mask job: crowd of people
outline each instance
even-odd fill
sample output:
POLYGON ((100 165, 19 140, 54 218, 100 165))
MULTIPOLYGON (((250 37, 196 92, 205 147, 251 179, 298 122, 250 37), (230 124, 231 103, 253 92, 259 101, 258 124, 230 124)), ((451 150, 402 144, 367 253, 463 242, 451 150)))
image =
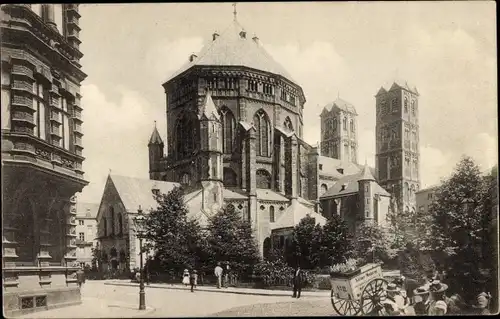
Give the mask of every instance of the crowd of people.
POLYGON ((442 282, 443 276, 435 275, 428 277, 424 285, 414 288, 407 284, 408 281, 403 277, 399 278, 388 284, 386 289, 387 297, 382 301, 382 306, 385 313, 391 315, 461 315, 469 312, 473 312, 479 315, 486 315, 490 314, 489 308, 491 297, 490 293, 482 292, 478 294, 474 303, 469 308, 459 294, 454 294, 447 296, 448 285, 442 282))

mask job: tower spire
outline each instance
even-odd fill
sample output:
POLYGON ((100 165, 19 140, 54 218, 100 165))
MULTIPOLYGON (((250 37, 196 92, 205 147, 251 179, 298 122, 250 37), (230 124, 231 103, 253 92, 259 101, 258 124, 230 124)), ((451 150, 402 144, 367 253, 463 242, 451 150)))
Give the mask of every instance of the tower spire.
POLYGON ((237 11, 236 7, 237 3, 233 3, 232 5, 234 9, 233 8, 234 21, 237 21, 237 11))

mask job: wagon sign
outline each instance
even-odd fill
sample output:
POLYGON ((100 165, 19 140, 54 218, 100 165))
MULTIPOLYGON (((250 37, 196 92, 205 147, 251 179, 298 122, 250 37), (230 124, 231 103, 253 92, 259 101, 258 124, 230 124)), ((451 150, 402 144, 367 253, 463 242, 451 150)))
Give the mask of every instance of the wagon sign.
POLYGON ((385 298, 385 288, 387 283, 383 278, 382 268, 380 264, 367 264, 351 274, 336 275, 332 274, 330 279, 332 290, 331 292, 332 304, 337 313, 343 315, 354 315, 360 312, 369 313, 377 305, 379 305, 381 300, 385 298))

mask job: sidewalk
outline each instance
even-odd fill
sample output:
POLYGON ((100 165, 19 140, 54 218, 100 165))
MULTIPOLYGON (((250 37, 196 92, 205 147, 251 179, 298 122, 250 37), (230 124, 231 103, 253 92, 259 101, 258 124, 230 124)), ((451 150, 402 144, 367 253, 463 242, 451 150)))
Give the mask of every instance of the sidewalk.
MULTIPOLYGON (((267 296, 290 296, 292 290, 276 290, 266 289, 244 288, 237 288, 233 287, 217 289, 215 286, 198 286, 195 290, 216 293, 224 293, 248 295, 267 296)), ((180 284, 154 283, 149 284, 144 287, 175 290, 189 290, 190 288, 180 284)), ((307 297, 330 297, 330 290, 317 290, 311 291, 303 289, 302 296, 307 297)), ((139 283, 133 283, 129 280, 108 280, 103 284, 107 285, 122 286, 133 286, 138 287, 139 283)), ((400 275, 399 269, 394 271, 383 271, 383 277, 396 277, 400 275)))
POLYGON ((105 300, 98 298, 82 298, 82 304, 74 306, 53 309, 45 311, 41 311, 17 317, 18 318, 133 318, 146 316, 154 313, 155 309, 151 307, 148 307, 144 310, 138 310, 137 304, 133 305, 114 302, 107 303, 105 300))
MULTIPOLYGON (((200 291, 218 293, 240 294, 245 295, 270 296, 291 296, 292 290, 273 290, 265 289, 243 288, 237 288, 233 287, 217 289, 215 286, 198 286, 195 291, 200 291)), ((190 288, 180 284, 153 283, 144 286, 148 288, 153 288, 177 290, 185 290, 189 292, 190 288)), ((301 297, 330 297, 330 290, 323 290, 313 291, 303 290, 301 297)), ((105 285, 124 286, 133 286, 138 287, 138 283, 133 283, 128 280, 111 280, 104 283, 105 285)))

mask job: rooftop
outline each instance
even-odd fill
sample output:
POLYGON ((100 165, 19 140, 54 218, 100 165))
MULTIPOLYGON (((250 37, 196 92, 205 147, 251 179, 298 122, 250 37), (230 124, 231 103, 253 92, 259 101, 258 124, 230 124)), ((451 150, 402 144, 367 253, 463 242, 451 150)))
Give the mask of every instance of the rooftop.
POLYGON ((153 195, 153 189, 158 189, 160 193, 166 194, 180 184, 176 183, 146 179, 116 175, 109 175, 109 177, 116 189, 123 203, 127 212, 137 212, 140 204, 143 210, 147 210, 157 207, 157 202, 153 195))
POLYGON ((308 216, 315 218, 317 224, 324 225, 326 224, 326 218, 321 215, 317 213, 311 208, 307 207, 299 202, 297 201, 292 203, 284 212, 281 216, 276 222, 271 224, 271 230, 279 229, 295 227, 302 219, 308 216))
POLYGON ((171 75, 166 81, 167 82, 186 71, 194 66, 242 66, 275 74, 280 75, 295 83, 298 83, 293 80, 289 73, 277 62, 270 55, 259 42, 257 38, 249 37, 243 27, 235 20, 229 27, 218 36, 214 36, 212 40, 202 48, 200 52, 191 58, 176 72, 171 75))
MULTIPOLYGON (((364 170, 355 174, 344 176, 334 183, 332 187, 326 191, 322 196, 321 194, 321 199, 336 197, 340 197, 357 194, 359 189, 359 181, 366 179, 366 170, 364 170)), ((377 183, 375 181, 374 186, 374 194, 377 194, 385 196, 390 196, 390 194, 377 183)), ((369 166, 365 166, 366 168, 369 166)))
POLYGON ((355 107, 350 103, 346 101, 339 98, 336 99, 336 100, 332 102, 327 104, 324 108, 324 111, 330 112, 335 109, 335 110, 339 110, 350 113, 356 115, 357 115, 357 113, 355 107))

